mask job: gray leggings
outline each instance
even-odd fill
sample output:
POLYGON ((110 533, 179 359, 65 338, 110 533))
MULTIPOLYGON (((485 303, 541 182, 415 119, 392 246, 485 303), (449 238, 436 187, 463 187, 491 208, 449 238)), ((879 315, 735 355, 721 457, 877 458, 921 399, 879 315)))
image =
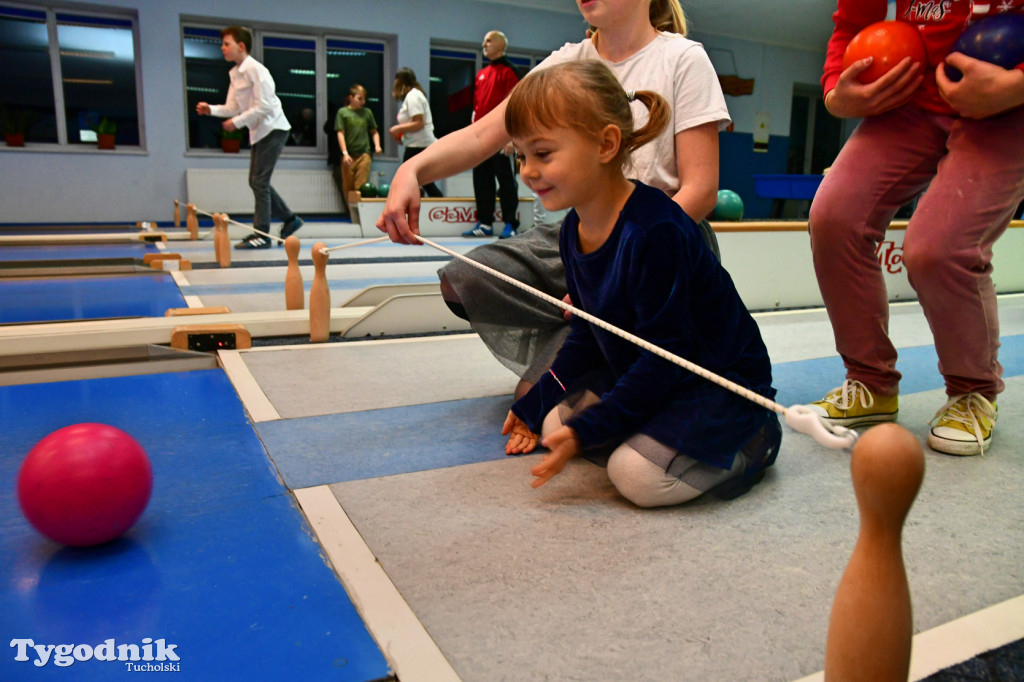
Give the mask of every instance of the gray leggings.
MULTIPOLYGON (((673 473, 668 473, 633 447, 634 438, 617 446, 610 456, 607 465, 608 476, 619 493, 637 506, 647 508, 677 505, 695 498, 719 484, 742 473, 745 467, 745 459, 741 453, 736 456, 731 470, 720 469, 680 454, 675 457, 672 463, 673 473)), ((558 406, 547 414, 542 426, 542 435, 546 436, 563 425, 558 406)))

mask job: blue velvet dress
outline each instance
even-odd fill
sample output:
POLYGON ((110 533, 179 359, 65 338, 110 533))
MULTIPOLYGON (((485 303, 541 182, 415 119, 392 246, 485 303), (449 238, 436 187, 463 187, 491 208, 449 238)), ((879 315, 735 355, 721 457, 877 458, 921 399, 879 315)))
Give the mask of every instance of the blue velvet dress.
MULTIPOLYGON (((598 250, 584 255, 579 249, 577 213, 567 214, 560 236, 560 254, 565 267, 568 290, 575 305, 601 319, 768 398, 774 398, 770 360, 756 324, 743 303, 728 273, 710 250, 697 225, 663 192, 637 182, 609 238, 598 250)), ((584 452, 611 448, 637 434, 645 434, 666 448, 716 467, 730 468, 736 453, 777 415, 750 401, 577 317, 572 317, 570 334, 547 374, 511 409, 537 434, 548 411, 589 391, 601 399, 564 422, 575 430, 584 452)))

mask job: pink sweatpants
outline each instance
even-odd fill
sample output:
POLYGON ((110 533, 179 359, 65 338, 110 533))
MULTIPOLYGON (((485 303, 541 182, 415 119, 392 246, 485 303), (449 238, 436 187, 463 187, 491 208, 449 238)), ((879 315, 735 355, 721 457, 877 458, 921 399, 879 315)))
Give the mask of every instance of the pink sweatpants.
POLYGON ((815 271, 834 332, 837 350, 845 362, 848 379, 858 380, 880 395, 897 395, 901 375, 895 368, 897 353, 888 336, 888 298, 875 250, 897 209, 924 190, 907 228, 903 246, 903 263, 931 328, 948 395, 977 392, 991 400, 1004 389, 998 360, 999 334, 996 298, 991 276, 992 246, 1006 228, 1024 194, 1024 107, 981 121, 929 113, 911 104, 863 121, 845 145, 820 186, 811 207, 809 225, 815 271))

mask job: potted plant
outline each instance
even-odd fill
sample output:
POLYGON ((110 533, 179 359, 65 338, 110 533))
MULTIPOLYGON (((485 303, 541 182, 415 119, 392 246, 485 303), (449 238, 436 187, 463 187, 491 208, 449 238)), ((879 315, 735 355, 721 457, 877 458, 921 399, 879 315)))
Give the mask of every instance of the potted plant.
POLYGON ((219 134, 222 150, 226 153, 239 153, 244 135, 243 130, 237 129, 231 131, 221 130, 219 134))
POLYGON ((97 134, 97 145, 99 149, 114 149, 117 127, 114 122, 104 117, 94 129, 97 134))
POLYGON ((0 107, 0 124, 7 146, 16 147, 23 147, 25 143, 25 136, 29 127, 34 120, 36 114, 32 110, 0 107))

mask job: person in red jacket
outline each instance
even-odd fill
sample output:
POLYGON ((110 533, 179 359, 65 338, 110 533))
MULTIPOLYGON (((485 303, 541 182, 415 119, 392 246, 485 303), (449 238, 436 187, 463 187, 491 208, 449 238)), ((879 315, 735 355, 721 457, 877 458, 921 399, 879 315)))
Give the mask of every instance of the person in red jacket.
MULTIPOLYGON (((508 238, 517 234, 519 222, 516 216, 518 207, 518 187, 513 171, 511 146, 507 145, 473 169, 473 181, 478 221, 474 228, 463 233, 464 237, 477 237, 492 236, 496 195, 495 186, 496 178, 500 188, 501 210, 505 226, 499 238, 508 238)), ((507 97, 519 80, 519 76, 506 56, 507 39, 503 33, 495 30, 487 33, 482 44, 483 56, 491 62, 478 72, 474 83, 473 96, 473 121, 479 120, 496 107, 507 97)))
POLYGON ((984 5, 966 0, 895 0, 895 19, 917 26, 926 44, 929 63, 920 67, 907 59, 875 82, 862 85, 857 78, 871 63, 870 57, 841 69, 847 43, 865 26, 886 18, 887 0, 839 0, 822 78, 825 106, 835 117, 863 119, 838 156, 818 190, 810 212, 809 225, 816 274, 846 371, 846 381, 814 405, 824 419, 847 427, 897 419, 900 374, 895 368, 897 352, 888 335, 888 297, 875 250, 898 207, 920 196, 903 238, 903 263, 931 328, 948 399, 932 421, 927 444, 936 451, 959 455, 978 455, 988 447, 997 418, 996 397, 1004 388, 998 359, 999 329, 991 262, 993 244, 1004 232, 1024 194, 1024 65, 1008 69, 950 51, 959 35, 972 22, 998 12, 1024 13, 1024 0, 1000 0, 984 5), (963 72, 963 79, 955 83, 946 76, 945 63, 963 72))

